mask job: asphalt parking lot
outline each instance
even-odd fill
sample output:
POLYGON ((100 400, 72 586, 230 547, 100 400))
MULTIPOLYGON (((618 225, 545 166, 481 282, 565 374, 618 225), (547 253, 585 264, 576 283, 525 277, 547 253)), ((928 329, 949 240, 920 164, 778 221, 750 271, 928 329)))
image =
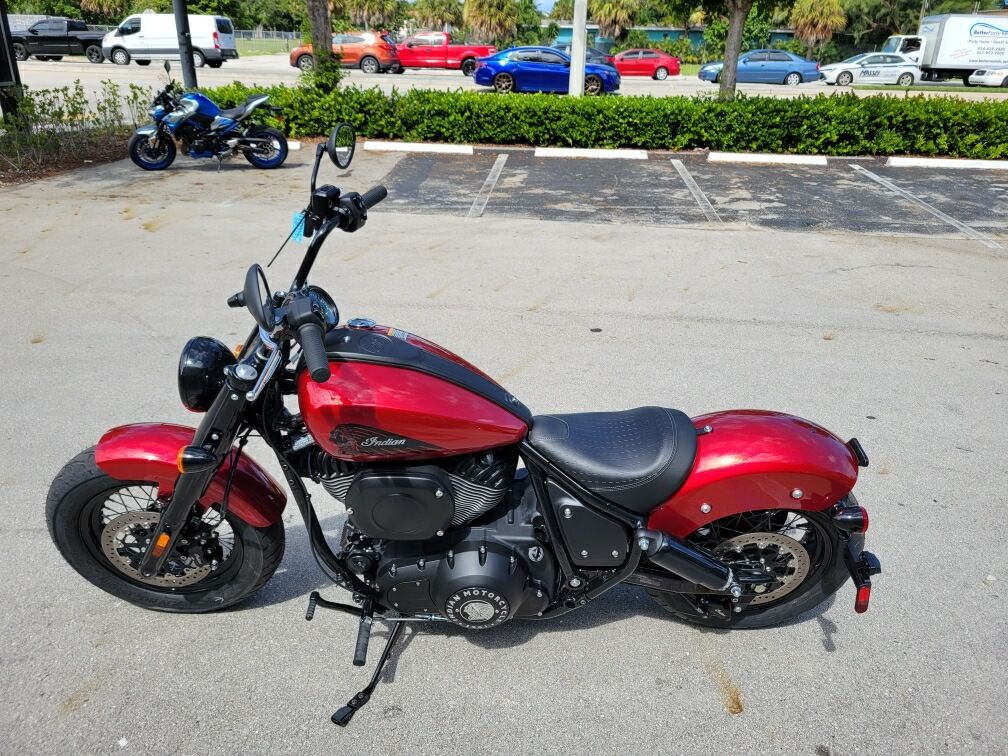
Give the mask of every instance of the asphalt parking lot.
MULTIPOLYGON (((1008 334, 1008 233, 1004 226, 1005 173, 924 172, 867 161, 861 166, 982 236, 975 237, 839 160, 822 167, 719 166, 696 156, 649 155, 644 161, 569 160, 510 150, 491 193, 485 187, 501 149, 466 157, 362 152, 346 173, 324 166, 321 179, 360 190, 384 181, 391 193, 361 232, 330 239, 313 277, 336 297, 345 318, 366 315, 428 337, 474 361, 537 412, 614 409, 657 403, 695 414, 732 407, 761 407, 799 414, 862 442, 872 458, 855 491, 873 515, 869 541, 884 566, 867 615, 854 615, 851 586, 793 626, 720 635, 671 622, 638 588, 616 588, 588 607, 551 623, 513 622, 478 635, 446 627, 414 628, 370 705, 343 731, 328 716, 367 680, 350 664, 356 622, 331 613, 303 622, 307 593, 323 586, 294 507, 285 512, 288 548, 278 574, 247 606, 212 616, 184 617, 143 612, 93 589, 59 559, 44 526, 45 491, 62 463, 113 425, 140 420, 194 423, 175 396, 176 355, 188 337, 201 333, 236 342, 248 331, 248 315, 224 306, 251 262, 268 260, 306 199, 308 150, 273 172, 181 159, 164 175, 142 173, 125 161, 0 191, 0 274, 6 298, 0 406, 9 428, 0 445, 0 633, 0 751, 7 753, 469 753, 884 754, 1006 753, 1004 567, 1008 334), (711 219, 673 160, 679 160, 717 217, 711 219)), ((278 287, 296 270, 297 246, 268 271, 278 287)), ((343 512, 316 493, 326 530, 338 532, 343 512)), ((263 448, 253 442, 248 451, 276 474, 263 448)))

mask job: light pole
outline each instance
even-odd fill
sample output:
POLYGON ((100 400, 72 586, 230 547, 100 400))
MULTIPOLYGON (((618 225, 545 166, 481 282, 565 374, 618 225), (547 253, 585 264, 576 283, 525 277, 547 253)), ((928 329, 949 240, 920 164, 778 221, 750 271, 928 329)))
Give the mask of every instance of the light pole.
POLYGON ((184 85, 186 89, 196 89, 197 84, 188 18, 187 0, 173 0, 173 6, 184 85))
POLYGON ((587 7, 587 0, 574 0, 573 24, 570 56, 571 60, 570 67, 569 96, 582 96, 584 89, 586 41, 587 7))

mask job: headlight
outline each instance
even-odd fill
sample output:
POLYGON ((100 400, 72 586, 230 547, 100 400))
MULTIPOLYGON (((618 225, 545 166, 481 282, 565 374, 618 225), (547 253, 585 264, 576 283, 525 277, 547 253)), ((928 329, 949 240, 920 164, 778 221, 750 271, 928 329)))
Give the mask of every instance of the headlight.
POLYGON ((228 366, 236 363, 236 358, 223 342, 209 337, 194 337, 186 344, 181 353, 178 370, 178 387, 182 404, 191 411, 204 412, 209 409, 224 382, 224 369, 228 366))

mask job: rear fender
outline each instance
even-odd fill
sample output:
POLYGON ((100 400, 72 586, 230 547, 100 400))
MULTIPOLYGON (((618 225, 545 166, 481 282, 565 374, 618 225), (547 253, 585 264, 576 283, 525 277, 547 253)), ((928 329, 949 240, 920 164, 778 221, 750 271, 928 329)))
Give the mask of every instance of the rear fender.
MULTIPOLYGON (((166 499, 172 494, 179 473, 176 464, 179 449, 191 443, 196 431, 192 428, 170 424, 144 423, 117 427, 105 432, 95 450, 95 462, 103 472, 116 479, 149 482, 157 485, 159 498, 166 499)), ((242 455, 234 474, 228 506, 230 512, 254 527, 266 527, 279 519, 286 505, 286 496, 274 479, 249 457, 242 455)), ((220 467, 198 502, 205 508, 221 504, 230 467, 230 456, 220 467)))
POLYGON ((829 431, 808 421, 785 414, 753 410, 734 410, 695 417, 693 422, 699 433, 697 455, 689 477, 681 489, 650 513, 648 527, 684 538, 706 524, 732 514, 769 509, 786 509, 819 511, 827 509, 849 493, 857 480, 858 461, 851 448, 829 431))

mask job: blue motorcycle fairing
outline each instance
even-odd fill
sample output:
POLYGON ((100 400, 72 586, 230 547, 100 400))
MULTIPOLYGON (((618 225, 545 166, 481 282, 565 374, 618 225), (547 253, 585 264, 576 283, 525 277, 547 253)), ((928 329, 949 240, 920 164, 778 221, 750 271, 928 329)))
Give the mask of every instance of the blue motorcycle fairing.
POLYGON ((221 112, 220 108, 211 100, 200 92, 190 92, 183 95, 183 99, 188 99, 197 103, 197 113, 208 118, 213 118, 218 116, 221 112))

